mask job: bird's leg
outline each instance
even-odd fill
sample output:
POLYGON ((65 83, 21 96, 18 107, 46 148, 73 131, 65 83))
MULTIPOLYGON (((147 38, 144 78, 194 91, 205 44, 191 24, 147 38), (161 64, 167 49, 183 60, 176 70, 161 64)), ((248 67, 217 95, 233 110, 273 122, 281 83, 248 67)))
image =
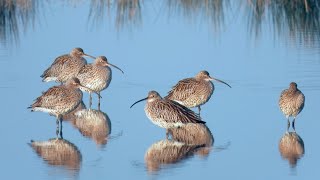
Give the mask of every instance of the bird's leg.
POLYGON ((297 117, 294 117, 292 124, 293 129, 295 132, 295 118, 297 117))
POLYGON ((200 113, 201 109, 200 105, 198 107, 199 115, 200 117, 200 113))
POLYGON ((287 121, 287 132, 289 130, 290 126, 290 121, 288 116, 287 121))
POLYGON ((64 139, 63 138, 62 131, 62 118, 61 117, 59 118, 60 124, 60 134, 59 132, 60 138, 64 139))
POLYGON ((166 130, 166 138, 168 141, 169 137, 169 132, 167 128, 166 130))
POLYGON ((59 116, 58 114, 56 121, 56 136, 58 140, 59 132, 59 125, 60 119, 59 121, 59 116))
POLYGON ((89 93, 89 109, 91 109, 92 103, 92 96, 90 91, 89 93))
POLYGON ((101 100, 100 92, 98 92, 98 110, 100 110, 100 98, 101 100))

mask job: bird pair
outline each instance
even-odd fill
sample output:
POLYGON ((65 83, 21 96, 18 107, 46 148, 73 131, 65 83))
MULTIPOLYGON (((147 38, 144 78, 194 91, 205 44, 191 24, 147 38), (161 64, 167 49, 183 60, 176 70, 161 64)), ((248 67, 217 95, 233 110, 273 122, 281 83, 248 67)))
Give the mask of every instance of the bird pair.
POLYGON ((81 91, 89 92, 90 96, 90 106, 91 108, 92 100, 91 93, 97 93, 99 101, 98 106, 100 110, 100 92, 108 87, 111 81, 112 75, 111 70, 109 66, 112 66, 118 69, 123 73, 121 69, 114 65, 110 64, 105 56, 100 56, 96 58, 93 64, 88 64, 82 56, 95 57, 85 54, 81 48, 74 48, 70 54, 59 56, 52 64, 41 76, 44 82, 55 81, 61 83, 61 85, 52 87, 45 92, 39 97, 35 101, 29 108, 32 108, 32 111, 41 111, 46 112, 57 117, 57 135, 61 133, 62 124, 61 126, 62 116, 74 110, 80 103, 83 95, 81 91))
POLYGON ((194 78, 190 78, 184 79, 178 82, 169 92, 167 96, 163 98, 155 91, 150 91, 147 97, 136 102, 130 107, 132 107, 136 104, 142 101, 147 100, 145 108, 145 112, 148 118, 155 124, 163 128, 167 129, 166 135, 168 138, 168 129, 180 127, 189 123, 206 123, 200 119, 200 106, 206 103, 210 98, 214 91, 214 84, 210 81, 214 80, 223 83, 231 88, 231 86, 223 81, 215 78, 211 77, 207 71, 200 71, 194 78), (194 112, 188 108, 198 107, 199 114, 194 113, 194 112))
POLYGON ((46 70, 44 72, 41 76, 44 82, 54 81, 64 83, 68 80, 74 77, 77 77, 82 85, 86 87, 91 89, 93 91, 88 91, 88 89, 80 89, 88 92, 90 97, 89 103, 89 107, 91 108, 92 102, 92 98, 91 93, 96 91, 99 95, 98 102, 98 109, 100 109, 100 92, 107 88, 111 82, 112 76, 111 66, 116 68, 123 73, 121 69, 114 65, 108 62, 107 58, 104 56, 99 56, 96 58, 90 55, 84 53, 83 49, 79 48, 75 48, 68 54, 62 55, 55 59, 51 66, 46 70), (87 61, 82 57, 89 57, 95 59, 92 64, 87 64, 87 61))

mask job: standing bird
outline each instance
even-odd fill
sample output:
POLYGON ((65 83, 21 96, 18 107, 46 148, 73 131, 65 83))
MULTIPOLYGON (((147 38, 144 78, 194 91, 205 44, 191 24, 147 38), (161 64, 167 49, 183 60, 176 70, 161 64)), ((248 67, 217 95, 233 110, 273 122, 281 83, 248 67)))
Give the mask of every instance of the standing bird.
POLYGON ((52 87, 45 92, 39 97, 37 98, 33 104, 29 107, 27 107, 33 109, 30 111, 39 111, 46 112, 52 115, 56 116, 57 130, 56 132, 58 137, 59 133, 59 128, 60 130, 60 136, 62 136, 62 116, 70 112, 76 108, 80 103, 82 100, 83 93, 78 89, 81 88, 87 88, 82 86, 77 78, 72 78, 62 85, 52 87), (59 126, 59 122, 60 124, 60 129, 59 126))
POLYGON ((214 84, 210 81, 214 80, 222 83, 230 87, 231 89, 231 86, 223 81, 220 80, 215 78, 211 77, 207 71, 201 71, 193 78, 188 78, 181 80, 169 91, 167 96, 165 98, 175 101, 189 108, 196 107, 198 107, 199 112, 199 116, 201 110, 200 106, 206 103, 210 98, 214 91, 214 84))
POLYGON ((42 75, 39 77, 43 78, 43 82, 55 81, 57 82, 64 83, 71 78, 76 76, 78 72, 83 66, 87 64, 87 61, 82 56, 86 56, 94 59, 95 57, 85 54, 81 48, 75 48, 69 53, 71 54, 67 54, 57 57, 50 67, 44 71, 42 75))
POLYGON ((297 84, 295 82, 291 82, 289 88, 290 89, 287 89, 283 90, 280 96, 279 102, 279 106, 281 110, 286 117, 288 121, 288 129, 290 126, 290 124, 289 117, 293 116, 292 117, 294 118, 292 124, 293 129, 295 129, 295 120, 297 115, 301 112, 304 107, 305 97, 303 93, 297 88, 297 84))
MULTIPOLYGON (((124 73, 121 69, 114 65, 110 64, 105 56, 100 56, 95 59, 95 60, 93 64, 88 64, 82 67, 77 75, 77 77, 82 85, 93 90, 93 91, 97 92, 99 96, 98 109, 100 109, 100 92, 108 87, 111 81, 112 77, 112 72, 110 66, 114 67, 121 71, 123 73, 124 73)), ((89 90, 87 89, 80 89, 89 92, 90 97, 89 108, 91 108, 92 103, 92 99, 91 92, 86 90, 89 90)))
POLYGON ((205 122, 201 121, 200 117, 191 110, 186 107, 168 99, 163 98, 155 91, 150 91, 147 97, 136 102, 129 108, 131 108, 136 104, 142 101, 147 100, 147 102, 144 110, 147 116, 154 124, 166 129, 166 136, 168 139, 168 129, 180 127, 189 123, 200 123, 205 124, 205 122))

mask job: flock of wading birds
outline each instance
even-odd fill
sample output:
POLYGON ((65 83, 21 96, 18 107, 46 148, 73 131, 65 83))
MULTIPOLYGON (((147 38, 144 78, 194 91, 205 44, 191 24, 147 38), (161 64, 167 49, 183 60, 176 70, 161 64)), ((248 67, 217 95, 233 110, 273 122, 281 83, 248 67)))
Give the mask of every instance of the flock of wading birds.
MULTIPOLYGON (((91 108, 92 102, 92 98, 91 94, 94 93, 98 95, 98 108, 100 111, 100 92, 107 88, 111 82, 112 76, 111 66, 123 72, 120 68, 108 62, 106 56, 100 56, 96 58, 90 55, 84 53, 83 49, 79 48, 74 48, 70 53, 57 57, 50 67, 43 72, 42 76, 44 82, 55 81, 62 84, 58 86, 54 86, 50 88, 35 100, 33 104, 29 107, 34 111, 39 111, 46 112, 52 115, 56 116, 57 129, 56 134, 61 136, 62 122, 62 116, 74 110, 82 101, 83 96, 82 91, 88 92, 90 95, 89 108, 91 108), (87 64, 87 62, 83 57, 85 56, 95 59, 92 64, 87 64)), ((201 71, 194 77, 181 80, 169 91, 167 96, 163 98, 155 91, 150 91, 147 97, 134 103, 131 107, 140 102, 146 100, 145 112, 148 118, 155 124, 167 130, 166 136, 168 139, 168 129, 181 127, 189 123, 206 123, 200 119, 200 106, 206 103, 210 98, 214 91, 214 87, 213 80, 223 83, 231 88, 230 85, 218 79, 211 77, 207 71, 201 71), (188 108, 198 107, 199 113, 196 113, 188 108)), ((296 117, 302 110, 304 106, 305 98, 303 94, 297 87, 296 83, 292 81, 288 89, 283 90, 280 96, 279 103, 280 108, 288 120, 288 129, 290 125, 289 117, 293 117, 292 127, 295 129, 294 125, 296 117)))

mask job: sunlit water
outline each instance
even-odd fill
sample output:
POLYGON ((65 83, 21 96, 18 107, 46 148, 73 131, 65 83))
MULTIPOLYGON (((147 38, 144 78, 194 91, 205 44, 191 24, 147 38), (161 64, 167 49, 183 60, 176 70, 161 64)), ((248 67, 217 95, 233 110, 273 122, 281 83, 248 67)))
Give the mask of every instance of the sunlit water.
MULTIPOLYGON (((136 1, 132 4, 120 4, 126 1, 105 1, 100 4, 96 1, 33 1, 16 8, 15 19, 5 21, 14 24, 8 29, 8 24, 1 24, 0 70, 1 110, 2 114, 0 134, 2 138, 0 154, 1 160, 1 179, 149 179, 195 179, 200 178, 245 179, 319 179, 317 171, 320 148, 317 132, 320 123, 317 116, 320 99, 320 57, 319 24, 300 31, 299 21, 292 32, 288 32, 288 27, 279 30, 276 23, 264 19, 259 26, 259 21, 252 21, 252 10, 246 1, 239 3, 224 1, 207 1, 217 3, 207 5, 197 2, 169 1, 136 1), (102 92, 102 103, 101 110, 92 115, 90 111, 82 110, 80 120, 64 121, 63 128, 64 145, 68 150, 62 152, 54 151, 44 155, 30 146, 30 140, 45 142, 47 146, 55 136, 55 118, 40 112, 31 113, 27 108, 33 100, 56 83, 43 83, 39 77, 57 56, 68 53, 73 47, 82 47, 86 53, 96 56, 105 55, 110 61, 124 70, 125 75, 113 68, 113 79, 108 89, 102 92), (231 89, 220 83, 215 83, 215 91, 210 101, 203 106, 201 115, 207 126, 202 135, 207 138, 205 146, 191 145, 179 142, 173 137, 170 141, 165 140, 165 130, 153 125, 145 116, 143 102, 130 109, 130 104, 146 96, 149 90, 156 90, 163 96, 181 79, 193 76, 203 69, 209 71, 212 76, 223 80, 232 86, 231 89), (295 81, 306 98, 305 108, 298 117, 296 123, 296 133, 303 142, 303 147, 298 142, 296 154, 289 157, 280 147, 279 141, 286 135, 286 121, 278 107, 278 99, 281 91, 287 87, 291 81, 295 81), (168 161, 156 153, 174 155, 174 160, 168 161), (97 123, 87 128, 86 121, 94 118, 97 123), (150 154, 160 159, 149 160, 150 154), (176 157, 171 151, 181 153, 176 157)), ((88 105, 89 97, 85 93, 83 102, 88 105)), ((93 109, 97 109, 97 99, 95 95, 93 109)))

